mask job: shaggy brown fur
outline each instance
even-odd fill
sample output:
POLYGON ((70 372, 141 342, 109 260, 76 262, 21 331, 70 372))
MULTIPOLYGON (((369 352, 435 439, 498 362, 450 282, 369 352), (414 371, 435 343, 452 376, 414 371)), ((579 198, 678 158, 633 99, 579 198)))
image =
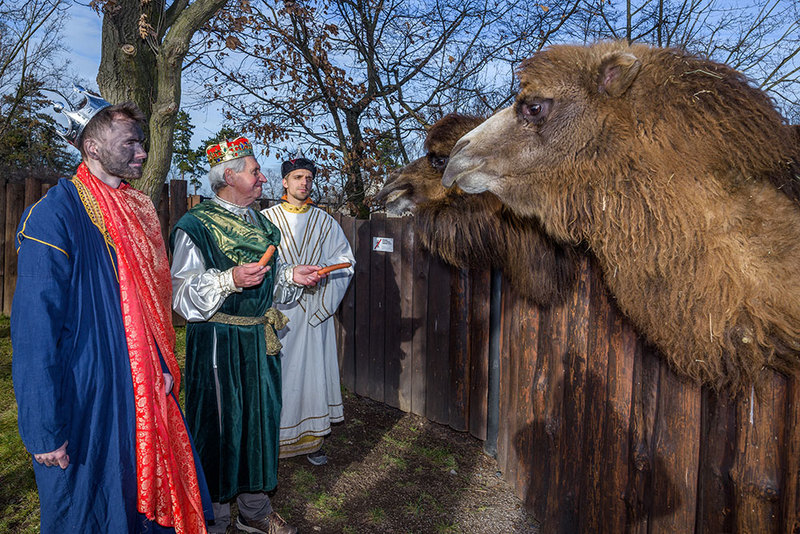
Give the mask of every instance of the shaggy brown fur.
POLYGON ((456 267, 481 267, 494 266, 502 270, 515 290, 525 297, 541 305, 548 305, 562 300, 576 277, 575 252, 569 247, 560 246, 542 232, 539 224, 535 220, 518 217, 502 206, 497 197, 491 194, 465 195, 457 188, 445 189, 441 183, 442 174, 451 150, 459 138, 481 123, 484 119, 458 114, 451 114, 442 118, 429 129, 425 144, 427 154, 393 174, 374 200, 384 204, 390 213, 412 212, 416 214, 415 220, 417 231, 423 246, 456 267))
POLYGON ((590 47, 556 46, 535 55, 520 67, 521 87, 515 105, 502 111, 458 142, 444 176, 445 185, 455 182, 467 192, 491 191, 520 216, 539 218, 546 232, 560 240, 587 243, 601 265, 607 283, 619 305, 651 342, 658 346, 676 370, 715 388, 740 393, 761 378, 765 367, 788 373, 798 370, 800 351, 800 208, 799 149, 794 132, 777 113, 768 97, 731 68, 673 50, 621 43, 601 43, 590 47))

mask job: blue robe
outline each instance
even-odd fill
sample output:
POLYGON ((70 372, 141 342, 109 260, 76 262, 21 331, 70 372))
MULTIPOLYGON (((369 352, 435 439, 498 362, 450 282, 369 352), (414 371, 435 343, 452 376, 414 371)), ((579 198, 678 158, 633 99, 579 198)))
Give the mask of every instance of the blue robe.
MULTIPOLYGON (((135 410, 130 365, 121 310, 115 250, 94 223, 72 182, 62 179, 44 198, 26 210, 19 225, 15 244, 18 254, 18 276, 11 313, 12 375, 18 410, 19 431, 25 447, 32 455, 54 451, 66 441, 70 463, 66 470, 33 463, 41 504, 41 532, 46 533, 96 533, 157 532, 163 529, 136 512, 135 410)), ((210 498, 197 460, 204 510, 210 510, 210 498)))

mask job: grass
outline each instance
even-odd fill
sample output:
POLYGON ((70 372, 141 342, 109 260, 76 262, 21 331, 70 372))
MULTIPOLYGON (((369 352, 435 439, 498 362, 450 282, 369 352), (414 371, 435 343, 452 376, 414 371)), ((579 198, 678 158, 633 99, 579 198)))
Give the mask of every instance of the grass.
POLYGON ((11 343, 9 333, 9 317, 0 316, 0 532, 12 532, 24 534, 39 532, 39 501, 31 464, 31 458, 24 448, 17 429, 17 409, 11 381, 11 343))
MULTIPOLYGON (((536 533, 528 519, 519 512, 510 488, 504 487, 494 475, 498 467, 481 455, 479 448, 460 438, 443 439, 444 433, 434 424, 345 391, 347 422, 336 428, 324 445, 332 459, 324 469, 312 467, 301 457, 282 460, 279 466, 279 486, 272 505, 285 518, 305 532, 340 533, 470 533, 492 531, 536 533), (491 482, 491 491, 484 485, 469 485, 472 479, 491 482), (476 478, 469 474, 482 473, 476 478)), ((8 317, 0 316, 0 533, 29 534, 39 533, 39 502, 29 454, 25 451, 17 429, 17 410, 11 380, 11 348, 8 317)), ((177 355, 180 365, 184 363, 185 329, 177 328, 177 355)))

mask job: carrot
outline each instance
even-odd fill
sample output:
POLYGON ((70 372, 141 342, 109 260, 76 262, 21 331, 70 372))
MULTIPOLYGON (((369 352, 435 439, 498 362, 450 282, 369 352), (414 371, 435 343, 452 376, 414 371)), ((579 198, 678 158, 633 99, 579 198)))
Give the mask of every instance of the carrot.
POLYGON ((329 273, 336 270, 346 268, 351 266, 351 263, 347 262, 344 263, 340 263, 328 266, 321 269, 317 271, 317 274, 321 276, 329 273))
POLYGON ((266 266, 272 257, 276 249, 275 245, 269 245, 265 252, 261 258, 258 262, 258 266, 259 265, 263 267, 266 266))

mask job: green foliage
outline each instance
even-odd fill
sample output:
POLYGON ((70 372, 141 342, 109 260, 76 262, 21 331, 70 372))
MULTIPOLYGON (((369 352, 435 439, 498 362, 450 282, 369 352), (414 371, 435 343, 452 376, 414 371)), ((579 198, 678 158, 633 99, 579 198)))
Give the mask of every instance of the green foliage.
POLYGON ((41 83, 31 79, 25 79, 16 92, 31 95, 19 98, 15 95, 2 95, 2 107, 9 108, 16 99, 13 115, 0 118, 4 128, 3 134, 0 138, 0 169, 5 177, 20 178, 31 176, 41 179, 51 180, 72 175, 79 162, 78 153, 64 142, 56 133, 56 121, 43 111, 52 104, 40 91, 41 83))
POLYGON ((198 187, 202 184, 201 179, 204 174, 202 163, 204 159, 204 153, 191 148, 191 141, 194 130, 194 126, 191 122, 189 114, 182 110, 179 110, 174 127, 172 164, 176 167, 182 180, 187 180, 194 188, 195 195, 198 187))

